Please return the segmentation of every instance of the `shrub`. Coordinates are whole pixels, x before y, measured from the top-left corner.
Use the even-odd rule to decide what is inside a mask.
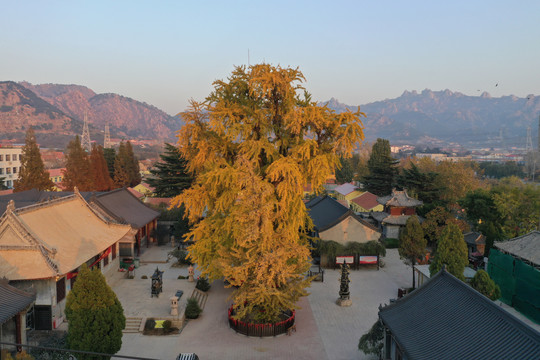
[[[196,284],[196,288],[204,292],[208,291],[210,289],[210,285],[207,278],[203,277],[202,277],[198,279]]]
[[[145,325],[145,330],[150,330],[155,328],[155,324],[156,324],[154,319],[152,318],[150,318],[146,320]]]
[[[172,326],[172,322],[169,320],[165,320],[163,323],[163,328],[166,333],[170,332]]]
[[[188,299],[185,311],[185,314],[186,318],[190,319],[194,319],[198,318],[198,317],[202,311],[196,299],[195,298],[192,298]]]
[[[187,251],[180,249],[176,249],[174,250],[169,252],[168,254],[172,256],[177,258],[177,263],[180,264],[184,264],[189,265],[192,263],[191,262],[187,257],[188,254]]]
[[[141,279],[148,279],[148,276],[147,275],[143,275],[142,277],[141,275]]]
[[[377,355],[380,358],[382,358],[382,352],[384,345],[384,327],[380,321],[377,321],[366,334],[362,335],[359,341],[358,348],[366,354],[366,355],[371,354]]]

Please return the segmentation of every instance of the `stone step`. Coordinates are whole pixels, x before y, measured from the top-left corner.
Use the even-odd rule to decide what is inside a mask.
[[[138,333],[139,331],[142,320],[142,318],[136,317],[127,317],[126,320],[126,325],[124,330],[122,331],[125,333]]]

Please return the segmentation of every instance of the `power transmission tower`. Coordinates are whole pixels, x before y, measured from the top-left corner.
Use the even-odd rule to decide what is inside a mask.
[[[532,140],[532,135],[531,127],[528,127],[527,130],[527,134],[526,145],[525,149],[526,153],[532,152],[533,151]]]
[[[91,144],[88,126],[87,117],[87,113],[85,112],[83,131],[81,140],[81,144],[82,148],[86,150],[89,154],[91,151]]]
[[[107,123],[105,126],[104,144],[104,148],[109,148],[112,146],[110,138],[110,133],[109,126]]]

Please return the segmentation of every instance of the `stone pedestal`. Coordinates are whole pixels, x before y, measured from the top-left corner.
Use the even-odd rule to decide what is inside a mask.
[[[188,268],[188,281],[190,282],[194,282],[194,269],[192,265],[191,264]]]
[[[173,296],[170,298],[171,302],[171,315],[174,316],[178,316],[178,302],[179,298],[177,296]]]
[[[342,307],[348,307],[352,305],[352,300],[350,299],[341,299],[341,298],[336,301],[337,305],[338,305]]]

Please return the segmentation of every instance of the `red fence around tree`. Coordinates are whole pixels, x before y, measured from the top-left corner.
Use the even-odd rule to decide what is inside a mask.
[[[235,320],[233,317],[235,313],[232,304],[228,311],[228,318],[230,327],[238,333],[248,336],[259,337],[269,337],[287,333],[288,329],[294,325],[295,321],[295,312],[294,310],[286,312],[289,316],[287,319],[276,323],[268,323],[264,324],[250,323],[239,320]]]

